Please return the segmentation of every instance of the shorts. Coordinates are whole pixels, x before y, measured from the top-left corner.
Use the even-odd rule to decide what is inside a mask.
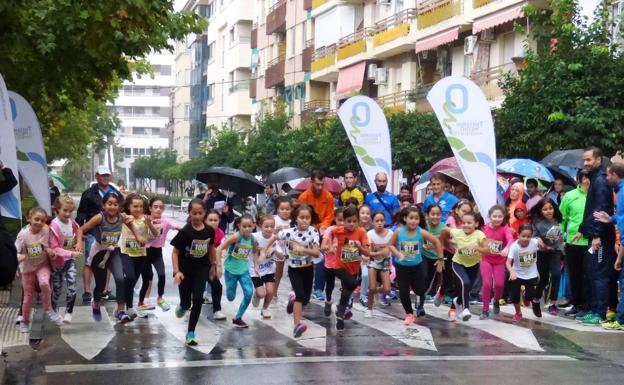
[[[276,274],[272,273],[271,274],[267,274],[260,277],[251,277],[254,287],[255,288],[262,287],[264,284],[269,283],[274,283],[275,281],[275,275]]]
[[[375,269],[379,271],[385,272],[389,272],[390,270],[390,259],[391,258],[387,257],[386,258],[378,260],[371,258],[367,264],[367,267]]]

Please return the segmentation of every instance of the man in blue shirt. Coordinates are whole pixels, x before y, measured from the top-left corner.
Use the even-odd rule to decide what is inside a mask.
[[[454,195],[444,190],[444,186],[447,181],[445,176],[440,173],[435,173],[431,178],[430,183],[432,194],[428,195],[425,200],[422,207],[424,213],[429,206],[436,204],[440,206],[442,212],[441,223],[445,223],[454,205],[458,202],[458,198]]]
[[[400,209],[400,204],[396,195],[393,194],[386,191],[388,181],[388,177],[383,171],[375,175],[375,183],[377,191],[366,196],[364,203],[371,207],[372,214],[378,211],[385,213],[386,225],[388,228],[392,223],[393,214]]]

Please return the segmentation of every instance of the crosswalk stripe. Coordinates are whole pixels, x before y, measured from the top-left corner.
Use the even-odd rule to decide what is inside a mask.
[[[104,306],[101,307],[102,318],[102,322],[95,322],[92,317],[92,312],[91,307],[85,306],[75,306],[72,316],[72,323],[61,325],[61,337],[71,348],[86,359],[91,360],[103,350],[116,335],[113,325]],[[64,308],[59,308],[59,313],[64,314]]]
[[[14,323],[19,311],[19,308],[7,308],[0,308],[0,351],[8,347],[28,345],[29,341],[28,334],[19,332],[19,326]]]

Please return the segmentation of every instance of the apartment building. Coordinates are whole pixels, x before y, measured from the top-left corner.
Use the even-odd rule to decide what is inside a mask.
[[[188,37],[186,39],[176,42],[174,54],[175,58],[175,81],[173,92],[171,93],[170,140],[170,147],[177,152],[179,161],[185,161],[190,158],[191,110],[191,50]]]

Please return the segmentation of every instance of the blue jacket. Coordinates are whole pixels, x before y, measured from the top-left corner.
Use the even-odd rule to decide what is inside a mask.
[[[422,207],[424,213],[428,207],[437,203],[440,207],[442,212],[441,223],[445,223],[453,207],[459,200],[456,196],[446,191],[440,196],[438,201],[435,200],[434,194],[427,195]]]
[[[590,177],[591,183],[587,194],[585,210],[582,223],[579,230],[587,239],[601,238],[603,243],[616,239],[613,225],[600,222],[595,220],[593,216],[594,212],[604,211],[609,214],[614,213],[613,190],[606,178],[606,172],[601,168],[591,172]]]
[[[396,195],[392,194],[387,191],[380,195],[381,200],[385,203],[382,204],[377,197],[377,193],[371,193],[366,196],[365,200],[365,204],[371,207],[371,211],[373,214],[378,211],[384,212],[386,220],[386,225],[389,226],[392,222],[392,215],[400,209],[400,204]],[[390,213],[384,206],[384,205],[388,207],[391,211]]]
[[[616,214],[611,217],[611,222],[617,225],[620,236],[620,241],[624,246],[624,179],[618,183],[617,189],[617,193]]]

